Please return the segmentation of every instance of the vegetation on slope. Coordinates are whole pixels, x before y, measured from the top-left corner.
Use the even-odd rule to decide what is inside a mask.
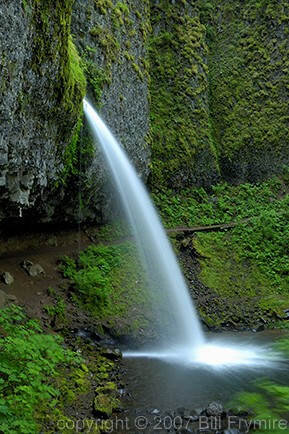
[[[76,261],[68,257],[64,259],[63,272],[65,277],[69,278],[71,282],[70,287],[74,300],[83,308],[87,310],[100,320],[102,324],[107,323],[116,335],[127,334],[140,338],[143,330],[148,327],[148,315],[150,303],[144,273],[141,267],[136,248],[132,242],[121,242],[120,244],[108,246],[100,244],[91,246],[81,253]]]
[[[284,310],[288,309],[288,289],[289,285],[288,272],[289,257],[288,252],[289,233],[288,212],[288,189],[289,185],[288,172],[281,177],[275,177],[265,183],[259,185],[245,184],[238,186],[231,186],[224,184],[213,187],[210,195],[202,189],[185,190],[180,195],[155,196],[156,204],[160,208],[164,221],[167,221],[169,226],[177,226],[185,224],[189,226],[200,225],[208,225],[233,221],[240,222],[234,227],[224,232],[204,232],[196,234],[193,240],[194,249],[199,258],[200,266],[199,278],[203,284],[212,290],[217,297],[219,306],[224,306],[223,310],[215,305],[215,312],[213,306],[203,307],[201,313],[209,324],[225,324],[227,320],[236,325],[242,318],[252,314],[250,309],[254,306],[256,319],[263,318],[265,324],[286,317]]]
[[[69,385],[65,386],[61,379],[64,371],[69,369],[76,370],[80,367],[81,360],[77,354],[64,348],[60,336],[44,333],[37,321],[27,318],[20,306],[12,306],[1,310],[0,325],[0,423],[0,432],[15,434],[29,434],[33,432],[39,432],[43,426],[62,416],[64,398],[63,393]],[[66,372],[68,384],[69,380],[68,372]]]
[[[115,372],[115,360],[121,355],[117,352],[95,344],[91,340],[74,337],[70,334],[64,338],[50,330],[43,330],[39,321],[30,319],[19,306],[11,305],[1,310],[0,323],[0,433],[23,434],[60,432],[66,434],[73,432],[79,432],[99,434],[107,430],[107,420],[120,405]],[[60,316],[59,303],[54,312],[60,320],[57,325],[72,327]],[[68,308],[63,299],[61,307]]]
[[[249,392],[243,391],[236,395],[232,403],[240,408],[249,410],[250,419],[246,421],[247,429],[253,430],[257,429],[260,434],[264,434],[269,431],[273,434],[282,434],[288,427],[288,420],[287,416],[289,407],[288,403],[289,399],[289,387],[283,383],[276,383],[269,379],[260,379],[254,382],[254,392]],[[275,346],[278,351],[284,358],[288,358],[289,352],[289,342],[287,337],[279,341]]]

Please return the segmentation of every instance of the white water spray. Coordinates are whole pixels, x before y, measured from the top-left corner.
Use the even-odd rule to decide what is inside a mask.
[[[123,205],[139,249],[141,258],[144,264],[152,291],[162,290],[162,296],[170,304],[166,314],[171,316],[165,320],[170,325],[170,330],[159,330],[161,339],[166,336],[165,346],[177,346],[185,348],[196,348],[204,343],[204,337],[186,285],[168,238],[149,197],[143,185],[125,153],[104,123],[89,103],[84,101],[84,111],[94,134],[101,147],[110,169],[122,200]]]
[[[126,154],[107,127],[90,104],[84,99],[84,111],[93,133],[102,150],[115,182],[136,241],[144,267],[147,273],[150,286],[152,291],[161,291],[161,301],[166,300],[169,307],[166,312],[165,329],[159,330],[162,345],[157,351],[141,352],[127,352],[126,357],[145,357],[156,358],[174,361],[180,363],[194,363],[218,367],[232,365],[257,365],[264,359],[264,352],[257,353],[256,348],[240,348],[209,344],[205,342],[203,333],[187,287],[172,248],[147,192]]]

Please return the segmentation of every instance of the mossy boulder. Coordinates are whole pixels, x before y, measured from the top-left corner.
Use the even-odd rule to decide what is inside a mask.
[[[113,411],[120,407],[119,406],[119,401],[112,397],[108,395],[104,394],[99,394],[94,398],[93,405],[93,409],[95,416],[103,418],[108,418],[112,415]]]
[[[119,394],[118,395],[117,385],[113,382],[109,381],[102,385],[97,387],[95,391],[96,395],[93,402],[93,409],[96,416],[103,418],[108,418],[112,415],[113,411],[118,409],[120,406],[120,402],[117,398]]]

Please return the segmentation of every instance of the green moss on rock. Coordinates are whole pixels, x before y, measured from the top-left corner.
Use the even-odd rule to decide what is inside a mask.
[[[262,180],[273,173],[281,173],[283,164],[289,162],[288,145],[288,54],[288,28],[285,24],[289,18],[289,9],[287,1],[216,1],[200,2],[203,22],[206,26],[209,51],[208,61],[210,88],[210,107],[213,123],[213,138],[218,154],[223,176],[230,181],[237,182]]]
[[[192,184],[207,186],[216,182],[219,173],[227,180],[233,183],[263,180],[275,173],[281,173],[283,164],[289,162],[288,141],[288,54],[288,5],[286,1],[230,1],[202,0],[173,3],[167,0],[162,0],[151,5],[151,19],[153,30],[150,46],[151,106],[152,146],[151,185],[176,190]]]
[[[34,38],[33,55],[31,59],[31,68],[37,76],[46,76],[49,69],[51,77],[47,77],[50,82],[49,90],[46,98],[51,99],[50,110],[45,112],[45,117],[48,121],[58,117],[61,121],[59,127],[59,141],[57,151],[59,158],[63,163],[62,169],[55,184],[57,186],[64,183],[68,176],[77,172],[79,163],[78,135],[81,127],[82,107],[83,98],[86,92],[86,81],[80,59],[70,33],[70,29],[73,0],[64,1],[56,0],[52,2],[35,0],[36,1],[27,1],[26,9],[29,9],[32,16],[32,23]]]
[[[200,22],[199,13],[191,4],[173,4],[167,0],[163,0],[152,6],[151,12],[152,26],[155,30],[150,42],[149,50],[150,54],[151,100],[152,154],[151,176],[150,181],[152,186],[167,187],[179,189],[192,184],[209,185],[217,175],[217,166],[214,147],[210,131],[210,117],[208,109],[208,69],[206,63],[206,58],[208,50],[205,40],[205,28]]]

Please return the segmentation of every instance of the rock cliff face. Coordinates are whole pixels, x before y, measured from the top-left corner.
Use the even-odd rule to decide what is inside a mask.
[[[74,5],[72,24],[72,29],[83,63],[87,79],[87,95],[93,102],[100,114],[129,155],[140,176],[146,181],[148,174],[148,165],[150,157],[149,136],[149,99],[148,80],[149,76],[148,63],[147,42],[150,30],[149,19],[149,2],[145,0],[128,0],[124,2],[105,0],[101,1],[89,0],[78,0]],[[96,149],[95,157],[88,167],[81,184],[81,189],[85,202],[84,213],[94,218],[97,203],[105,216],[110,214],[109,208],[113,211],[111,187],[105,164],[103,164],[101,156]]]
[[[178,189],[198,184],[206,186],[218,179],[224,179],[233,183],[262,181],[274,173],[280,173],[283,166],[289,164],[288,132],[288,93],[289,89],[288,68],[288,33],[289,5],[285,0],[233,1],[204,0],[182,1],[159,0],[151,2],[151,17],[153,32],[150,48],[151,61],[152,127],[153,159],[151,177],[152,185]]]
[[[209,186],[219,178],[219,171],[217,158],[211,132],[211,121],[209,107],[209,75],[208,60],[209,52],[206,40],[206,30],[200,19],[200,11],[195,2],[161,0],[151,2],[152,37],[150,41],[150,55],[152,139],[152,153],[153,157],[150,182],[152,186],[177,190],[194,185],[201,186]]]
[[[65,172],[65,157],[79,113],[84,87],[83,77],[78,77],[79,69],[76,51],[70,38],[70,22],[72,2],[24,1],[14,0],[0,4],[0,46],[1,58],[0,83],[0,218],[17,216],[32,212],[47,218],[61,198],[52,198],[56,190],[57,181],[63,177]],[[58,195],[64,194],[58,189]]]
[[[209,52],[208,62],[210,82],[210,111],[213,124],[213,139],[218,154],[222,177],[231,182],[259,182],[274,173],[280,173],[283,167],[289,163],[288,130],[289,122],[288,112],[289,84],[288,70],[289,66],[288,52],[289,48],[288,30],[289,12],[289,4],[286,0],[228,1],[205,2],[202,11],[202,17],[206,27]]]
[[[107,174],[100,157],[92,147],[86,132],[79,134],[82,99],[86,91],[82,71],[86,74],[88,96],[93,99],[101,114],[130,155],[141,176],[147,178],[149,154],[148,76],[145,45],[148,34],[148,2],[75,1],[36,1],[28,0],[21,2],[15,0],[4,6],[0,5],[0,37],[1,55],[0,88],[1,99],[0,108],[0,219],[20,216],[42,220],[76,220],[101,219],[101,210],[108,201]],[[71,26],[74,40],[82,57],[81,68],[71,35]],[[80,191],[82,205],[78,205]]]
[[[151,187],[178,189],[195,185],[209,186],[221,179],[233,182],[259,181],[282,170],[283,165],[289,165],[288,130],[288,3],[284,0],[235,1],[199,0],[122,0],[68,0],[64,1],[13,0],[0,6],[0,40],[1,58],[0,83],[0,219],[22,216],[39,220],[99,220],[110,195],[106,170],[85,129],[80,135],[82,100],[85,93],[93,100],[99,112],[128,152],[140,175],[146,180],[149,173]]]

